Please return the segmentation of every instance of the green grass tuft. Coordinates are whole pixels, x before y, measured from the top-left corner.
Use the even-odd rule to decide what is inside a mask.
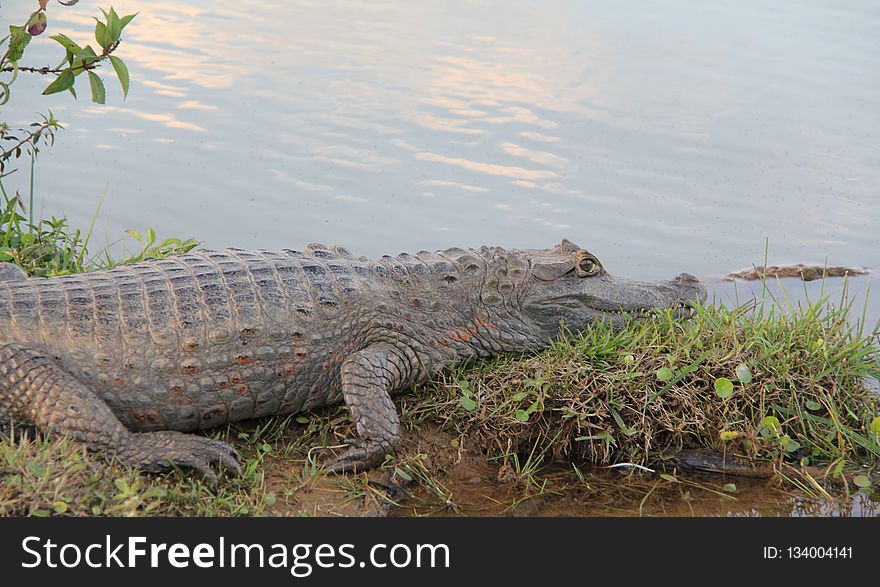
[[[647,462],[686,448],[702,448],[752,459],[776,459],[813,464],[879,462],[880,446],[872,424],[880,413],[880,397],[870,394],[863,381],[880,376],[876,335],[863,335],[847,320],[849,308],[837,309],[822,300],[788,314],[706,307],[688,321],[674,320],[669,312],[616,331],[601,325],[577,337],[560,340],[549,350],[535,357],[501,359],[460,368],[419,391],[419,405],[412,409],[421,417],[437,418],[464,436],[480,437],[493,455],[506,456],[540,445],[540,452],[603,464],[619,461]],[[461,407],[466,389],[469,409]]]
[[[193,239],[184,240],[172,238],[159,242],[154,231],[148,228],[145,236],[132,229],[126,231],[129,236],[139,243],[139,251],[134,255],[115,260],[110,254],[109,245],[93,256],[89,255],[88,248],[94,221],[84,236],[79,229],[74,230],[69,227],[67,219],[54,217],[37,221],[30,221],[25,216],[25,208],[18,195],[8,196],[4,190],[2,194],[3,201],[0,210],[0,262],[10,262],[22,267],[29,275],[37,277],[50,277],[109,268],[122,264],[134,263],[150,258],[161,258],[187,252],[198,246],[199,242]]]

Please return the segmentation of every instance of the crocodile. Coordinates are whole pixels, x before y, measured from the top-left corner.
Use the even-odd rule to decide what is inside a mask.
[[[798,277],[805,281],[810,281],[832,277],[842,277],[866,275],[870,273],[868,269],[861,267],[831,266],[816,264],[810,265],[799,263],[801,264],[779,266],[775,265],[766,266],[756,266],[727,274],[727,280],[743,280],[754,281],[772,278]]]
[[[123,464],[154,473],[176,467],[194,470],[213,480],[220,469],[239,470],[237,453],[226,442],[191,433],[234,421],[304,411],[341,402],[347,404],[357,433],[344,452],[324,464],[332,472],[362,471],[379,465],[400,443],[399,416],[390,397],[468,359],[541,351],[564,332],[581,332],[600,320],[616,328],[666,307],[686,317],[707,293],[700,281],[685,272],[668,281],[642,282],[611,276],[594,255],[565,239],[550,249],[458,248],[370,259],[353,256],[345,247],[313,244],[300,251],[201,250],[88,273],[31,279],[15,266],[0,264],[0,422],[38,430],[51,437],[65,435]]]

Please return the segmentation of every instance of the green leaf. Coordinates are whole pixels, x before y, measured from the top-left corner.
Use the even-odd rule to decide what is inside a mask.
[[[729,431],[725,430],[720,433],[719,437],[721,441],[728,441],[733,440],[739,437],[740,433],[736,431]]]
[[[108,38],[110,45],[116,43],[119,39],[121,31],[121,23],[118,15],[112,7],[107,15],[107,26],[106,24]]]
[[[735,373],[739,381],[744,384],[747,384],[752,381],[752,374],[749,368],[745,363],[740,363],[735,369]]]
[[[58,501],[53,504],[53,508],[56,513],[62,514],[68,511],[68,504],[62,501]]]
[[[310,420],[308,417],[302,415],[295,417],[295,421],[299,424],[300,424],[304,425],[309,424]]]
[[[105,24],[95,18],[96,22],[95,33],[95,38],[98,45],[102,47],[102,49],[106,50],[110,47],[111,43],[109,40],[109,36],[107,28]]]
[[[714,386],[715,392],[718,397],[722,399],[726,399],[730,397],[733,393],[734,389],[733,383],[727,378],[721,377],[714,382]]]
[[[105,104],[106,91],[103,82],[99,76],[92,71],[88,71],[88,76],[90,84],[93,102],[100,104]]]
[[[462,408],[468,412],[473,412],[478,406],[477,402],[473,399],[467,396],[463,396],[459,399],[459,403]]]
[[[97,55],[90,45],[87,45],[74,55],[74,59],[78,61],[84,61],[88,59],[92,60],[97,59]]]
[[[870,487],[872,483],[871,478],[867,475],[861,474],[863,475],[857,475],[853,477],[853,483],[858,487],[864,489]]]
[[[626,436],[631,436],[637,433],[637,430],[634,428],[628,427],[624,422],[618,411],[613,408],[609,408],[613,417],[615,421]]]
[[[674,476],[669,474],[661,473],[660,476],[663,479],[669,482],[675,483],[679,483],[679,480]]]
[[[68,68],[61,73],[43,92],[44,95],[49,95],[70,89],[72,88],[75,80],[74,72]]]
[[[805,404],[805,406],[808,410],[815,411],[819,410],[823,407],[822,406],[821,404],[817,402],[812,400],[808,400]]]
[[[771,437],[778,436],[781,430],[781,426],[779,420],[774,416],[765,416],[760,422],[759,431],[766,440],[769,440]]]
[[[791,453],[796,451],[801,448],[801,444],[796,441],[792,439],[786,434],[780,441],[781,446],[786,452]]]
[[[142,499],[161,499],[166,497],[168,493],[166,489],[159,487],[154,486],[147,489],[141,496]]]
[[[137,16],[138,13],[133,13],[135,14],[128,15],[120,18],[120,28],[122,29],[133,19]]]
[[[880,435],[880,416],[876,416],[878,417],[874,417],[869,426],[870,431],[875,435]]]
[[[88,70],[84,66],[91,65],[100,59],[95,53],[91,46],[88,45],[71,58],[71,66],[74,71],[75,77]]]
[[[722,490],[726,492],[732,493],[736,492],[737,488],[735,484],[736,483],[727,483],[722,486]]]
[[[122,60],[114,55],[110,55],[109,58],[116,72],[122,87],[124,94],[126,98],[129,90],[129,73],[126,65]]]
[[[413,477],[408,473],[399,467],[395,467],[394,472],[394,476],[399,477],[405,481],[409,482],[413,482]]]
[[[656,376],[658,380],[665,382],[669,381],[673,379],[674,375],[673,371],[667,367],[656,370]]]
[[[127,229],[125,232],[137,240],[143,243],[141,234],[135,229]]]
[[[83,50],[79,45],[63,34],[57,34],[49,37],[49,38],[55,40],[60,44],[69,52],[74,55],[79,53]]]
[[[27,33],[23,27],[11,25],[9,27],[10,33],[10,37],[7,56],[7,59],[12,62],[17,62],[22,56],[25,48],[29,43],[31,39],[31,35]]]
[[[514,418],[520,422],[528,422],[530,415],[524,410],[520,409],[515,412]]]

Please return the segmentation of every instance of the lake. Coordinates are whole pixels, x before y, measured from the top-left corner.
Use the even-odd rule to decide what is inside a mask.
[[[310,242],[333,242],[366,256],[459,246],[548,247],[566,237],[596,253],[611,272],[644,279],[669,278],[685,270],[702,278],[727,304],[748,299],[750,287],[740,287],[738,299],[722,274],[763,262],[767,242],[771,263],[809,262],[877,267],[880,253],[880,4],[873,2],[703,2],[679,0],[652,2],[288,2],[272,4],[251,1],[115,2],[119,14],[138,12],[118,51],[131,70],[132,88],[126,101],[111,71],[102,71],[108,90],[106,107],[90,103],[84,79],[76,103],[69,95],[39,96],[46,79],[20,78],[4,119],[23,124],[50,108],[65,125],[54,148],[41,153],[36,169],[36,202],[44,215],[67,213],[74,226],[87,227],[106,188],[92,252],[120,238],[126,228],[155,228],[160,236],[195,237],[208,247],[301,248]],[[61,32],[82,43],[89,42],[101,2],[84,0],[73,8],[49,5],[49,34]],[[56,64],[62,51],[45,35],[34,39],[25,62]],[[3,20],[24,20],[34,2],[21,0],[3,3]],[[871,277],[850,280],[860,307]],[[26,193],[26,169],[5,183]],[[794,300],[805,295],[799,281],[787,280],[786,289]],[[880,302],[868,300],[870,323],[880,317]],[[843,280],[828,280],[824,291],[839,295]],[[818,296],[821,284],[808,286]]]

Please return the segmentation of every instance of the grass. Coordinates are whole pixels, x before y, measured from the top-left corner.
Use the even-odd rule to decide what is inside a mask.
[[[148,229],[145,236],[132,228],[126,233],[138,243],[139,250],[133,255],[114,259],[110,249],[120,241],[110,243],[93,255],[88,252],[94,224],[107,191],[102,197],[88,230],[85,235],[78,229],[71,229],[66,218],[52,218],[35,221],[18,194],[9,196],[0,180],[0,193],[2,200],[0,211],[0,262],[11,262],[23,268],[29,275],[37,277],[48,277],[103,269],[126,263],[133,263],[150,258],[161,258],[190,251],[200,243],[196,240],[171,238],[159,242],[153,229]]]
[[[697,481],[683,477],[667,459],[684,450],[699,449],[773,465],[777,482],[811,499],[834,499],[840,492],[877,490],[880,467],[880,396],[870,393],[863,381],[880,376],[877,330],[868,331],[845,297],[835,304],[825,299],[799,305],[765,295],[765,300],[732,310],[719,305],[702,308],[686,322],[665,312],[615,331],[601,324],[580,335],[564,337],[539,355],[471,363],[444,374],[397,400],[405,429],[403,449],[376,472],[346,476],[327,476],[312,457],[326,458],[328,448],[355,434],[346,410],[340,407],[230,426],[213,433],[241,450],[244,474],[212,486],[184,473],[150,476],[114,465],[68,441],[17,433],[0,437],[0,515],[362,515],[372,513],[383,499],[375,481],[388,479],[411,487],[408,503],[419,513],[462,513],[486,476],[511,490],[498,498],[498,513],[532,512],[544,500],[576,491],[594,500],[615,491],[625,492],[634,512],[643,513],[660,495],[677,496],[691,507],[696,492],[734,502],[736,484]],[[112,260],[106,250],[91,257],[87,251],[90,233],[71,232],[64,219],[28,223],[17,198],[5,197],[0,217],[0,259],[18,263],[32,275],[47,276],[84,271],[190,250],[197,242],[172,239],[157,244],[154,232],[129,232],[142,249],[129,259]],[[613,484],[584,470],[616,463],[625,465],[612,471],[628,484]]]
[[[436,418],[463,436],[479,437],[499,458],[524,451],[604,464],[623,460],[643,464],[686,448],[701,448],[753,458],[829,464],[879,461],[880,399],[867,391],[862,380],[880,375],[875,334],[860,336],[847,319],[848,308],[836,310],[823,301],[790,314],[765,314],[747,310],[730,311],[722,307],[702,308],[692,320],[679,321],[666,314],[651,320],[633,323],[619,332],[603,327],[555,343],[549,351],[534,357],[501,359],[458,369],[421,390],[422,403],[413,410],[419,417]]]

